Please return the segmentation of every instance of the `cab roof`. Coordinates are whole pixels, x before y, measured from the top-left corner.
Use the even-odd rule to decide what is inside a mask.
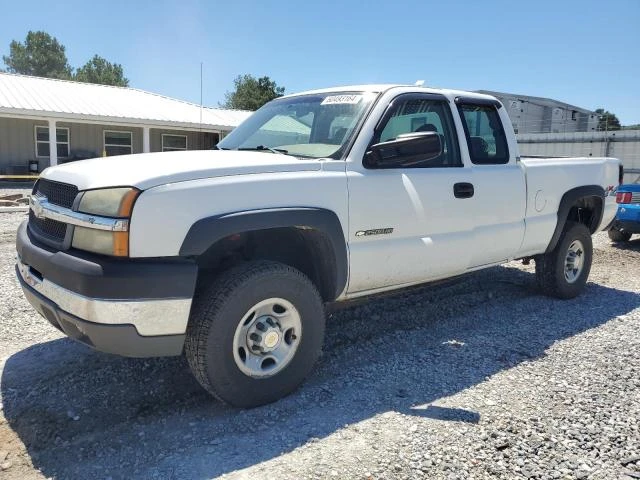
[[[413,91],[423,91],[426,93],[432,93],[443,94],[449,97],[461,96],[495,100],[494,96],[469,91],[438,88],[426,86],[421,86],[406,84],[366,84],[364,85],[350,85],[311,90],[286,95],[280,98],[285,98],[311,94],[321,94],[339,92],[362,92],[381,93],[393,89],[410,89]]]

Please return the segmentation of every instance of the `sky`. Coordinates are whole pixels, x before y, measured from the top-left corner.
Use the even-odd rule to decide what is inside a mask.
[[[0,55],[8,55],[11,40],[23,41],[29,30],[45,30],[65,45],[70,64],[78,68],[96,54],[123,65],[130,86],[196,103],[200,103],[200,67],[203,63],[203,105],[216,107],[233,87],[233,80],[238,74],[267,75],[290,93],[331,86],[370,83],[413,83],[423,79],[428,86],[472,90],[482,89],[552,98],[588,109],[604,108],[616,114],[623,125],[640,123],[640,0],[419,0],[371,1],[327,0],[322,2],[298,1],[139,0],[96,2],[73,0],[58,2],[34,0],[0,0]]]

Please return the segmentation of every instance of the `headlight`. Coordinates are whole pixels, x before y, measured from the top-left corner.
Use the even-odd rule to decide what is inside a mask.
[[[135,200],[140,191],[130,188],[115,188],[113,189],[108,189],[92,190],[84,192],[78,208],[80,212],[96,215],[111,217],[129,217]]]
[[[114,232],[75,226],[74,231],[72,246],[79,249],[101,254],[115,256],[128,256],[128,232]]]
[[[139,194],[140,190],[129,188],[116,188],[112,189],[106,189],[86,191],[81,198],[78,209],[80,212],[103,217],[130,218],[135,200]],[[72,246],[79,249],[96,253],[113,256],[128,256],[129,238],[129,231],[112,231],[80,226],[75,226],[74,230]]]

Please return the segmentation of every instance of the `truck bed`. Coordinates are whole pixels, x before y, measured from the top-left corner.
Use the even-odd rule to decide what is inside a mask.
[[[605,157],[528,157],[521,157],[521,162],[526,171],[527,185],[527,200],[526,215],[527,231],[521,254],[539,251],[549,239],[555,228],[557,220],[557,213],[563,193],[578,187],[592,184],[594,179],[602,179],[603,184],[599,185],[607,194],[618,185],[619,169],[619,161],[613,158]],[[612,222],[615,217],[617,207],[614,196],[606,195],[602,219],[597,230],[603,230]]]

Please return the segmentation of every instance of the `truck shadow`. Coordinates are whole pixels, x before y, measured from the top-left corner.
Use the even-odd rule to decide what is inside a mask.
[[[8,425],[26,446],[33,463],[47,478],[210,478],[267,461],[293,449],[328,436],[345,426],[391,411],[443,421],[478,423],[481,416],[473,405],[468,410],[432,405],[439,400],[473,386],[501,371],[545,356],[546,349],[556,342],[605,323],[640,306],[640,295],[589,283],[586,294],[572,301],[543,300],[533,289],[533,275],[513,268],[495,267],[437,287],[426,287],[335,312],[328,320],[325,353],[313,375],[297,393],[271,405],[244,411],[226,407],[207,396],[190,374],[182,358],[137,360],[105,355],[65,339],[35,345],[11,356],[4,366],[1,386],[2,402]]]
[[[640,251],[640,236],[635,235],[628,241],[624,242],[612,243],[612,246],[617,249],[622,250]]]

